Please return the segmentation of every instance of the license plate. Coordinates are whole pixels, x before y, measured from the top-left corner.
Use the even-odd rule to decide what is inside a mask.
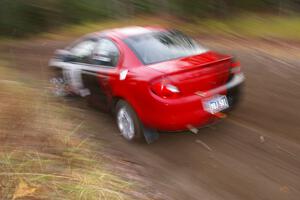
[[[228,108],[229,106],[227,99],[228,98],[224,95],[219,95],[210,99],[204,100],[203,103],[204,110],[212,114],[214,114],[224,110]]]

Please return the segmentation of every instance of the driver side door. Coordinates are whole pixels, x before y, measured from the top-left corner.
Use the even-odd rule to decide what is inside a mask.
[[[105,111],[109,111],[111,107],[112,97],[112,91],[111,84],[114,80],[118,78],[118,74],[117,67],[119,62],[120,52],[117,44],[113,41],[107,38],[100,38],[96,45],[96,46],[89,60],[89,65],[82,69],[82,78],[84,87],[88,89],[90,93],[89,98],[90,103]]]
[[[77,42],[66,50],[69,53],[64,56],[61,59],[60,67],[61,67],[64,80],[66,81],[69,86],[71,91],[81,96],[86,96],[90,93],[85,88],[82,79],[82,71],[88,67],[89,67],[91,60],[91,56],[94,49],[97,43],[97,39],[95,38],[85,38]]]

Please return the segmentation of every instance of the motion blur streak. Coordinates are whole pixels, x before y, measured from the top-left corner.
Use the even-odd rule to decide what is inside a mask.
[[[0,184],[0,199],[90,199],[169,199],[254,200],[298,200],[300,195],[300,100],[300,15],[300,0],[191,0],[187,1],[183,0],[63,0],[41,1],[26,0],[20,1],[0,0]],[[149,26],[174,28],[192,36],[206,48],[212,50],[233,55],[241,64],[232,69],[232,73],[243,71],[246,78],[244,92],[239,107],[217,123],[201,129],[188,125],[188,131],[176,133],[160,133],[160,139],[155,143],[148,145],[144,144],[128,143],[120,137],[117,127],[110,116],[86,105],[86,101],[68,97],[54,97],[50,90],[48,62],[55,50],[63,48],[79,37],[88,33],[124,26]],[[60,79],[51,80],[63,90],[56,90],[58,95],[64,96],[67,89]],[[128,78],[128,70],[122,78]],[[82,97],[89,94],[82,91]],[[218,113],[220,118],[226,116]]]

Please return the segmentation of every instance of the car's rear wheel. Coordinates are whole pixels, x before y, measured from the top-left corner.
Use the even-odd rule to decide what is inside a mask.
[[[131,141],[140,141],[144,139],[142,124],[141,123],[132,107],[126,102],[122,100],[119,100],[116,106],[116,120],[119,130],[121,134],[126,140]]]

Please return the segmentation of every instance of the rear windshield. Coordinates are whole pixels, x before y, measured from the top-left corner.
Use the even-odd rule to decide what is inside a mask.
[[[179,58],[184,57],[200,54],[205,52],[208,50],[203,47],[199,45],[192,39],[181,33],[182,32],[172,30],[172,31],[151,32],[151,33],[144,34],[132,36],[124,39],[125,43],[132,49],[140,60],[145,64],[151,64]]]

